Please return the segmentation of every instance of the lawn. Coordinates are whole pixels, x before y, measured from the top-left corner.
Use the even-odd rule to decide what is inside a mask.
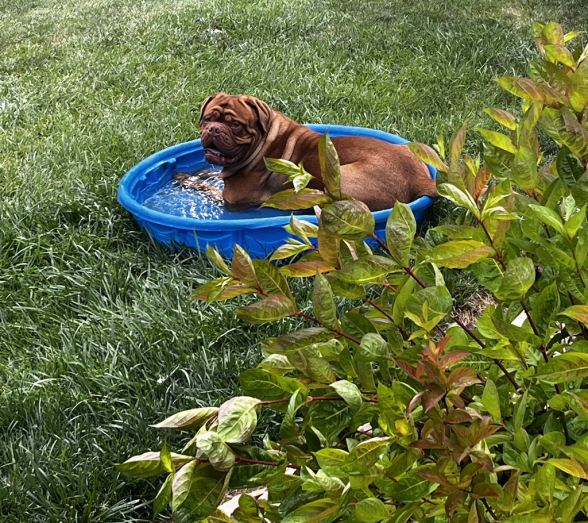
[[[239,391],[236,376],[259,360],[259,341],[293,325],[254,328],[237,321],[231,304],[206,307],[188,300],[193,289],[216,273],[194,252],[167,253],[151,241],[116,202],[117,183],[132,165],[158,150],[196,137],[200,102],[214,91],[254,94],[298,121],[346,124],[377,128],[429,143],[442,131],[448,133],[470,116],[472,126],[488,121],[479,113],[486,106],[514,107],[514,100],[490,80],[496,76],[523,73],[524,63],[535,54],[529,28],[532,19],[561,21],[566,31],[588,29],[588,10],[584,1],[466,0],[461,1],[309,0],[178,0],[174,2],[135,0],[0,0],[0,437],[0,522],[110,522],[151,521],[150,501],[158,489],[158,481],[126,480],[114,471],[112,463],[178,438],[148,427],[174,411],[221,402]],[[438,202],[429,221],[436,222],[446,209]],[[303,298],[309,287],[299,283],[294,290]]]

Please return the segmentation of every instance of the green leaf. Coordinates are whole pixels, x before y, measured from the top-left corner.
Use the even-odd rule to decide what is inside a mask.
[[[544,102],[545,96],[533,81],[527,78],[511,77],[502,77],[494,80],[503,88],[518,97],[528,100],[540,102]]]
[[[273,353],[286,354],[319,342],[330,340],[337,335],[329,330],[322,327],[313,327],[305,329],[297,330],[281,336],[272,340],[267,349]]]
[[[554,62],[559,62],[569,67],[575,67],[575,60],[572,55],[570,51],[563,45],[549,44],[544,46],[546,53],[548,58]]]
[[[429,254],[429,261],[434,261],[435,264],[443,267],[463,269],[479,261],[495,255],[496,253],[493,248],[475,240],[458,240],[439,244],[432,249]]]
[[[560,103],[567,104],[567,99],[566,92],[568,81],[567,75],[556,65],[547,61],[533,61],[529,63],[529,76],[542,91],[550,97]]]
[[[329,384],[336,391],[339,396],[344,399],[346,403],[350,406],[351,410],[355,412],[360,409],[363,404],[363,398],[360,391],[357,386],[350,382],[346,380],[342,380]]]
[[[197,435],[196,444],[199,450],[205,454],[214,468],[221,471],[226,471],[230,469],[235,465],[236,459],[235,455],[227,445],[219,433],[210,431],[206,431]]]
[[[573,109],[577,112],[580,113],[585,110],[588,103],[588,60],[584,60],[579,66],[569,79],[568,96]]]
[[[571,152],[577,155],[581,159],[588,157],[588,130],[579,123],[573,113],[564,107],[558,110],[547,108],[543,110],[539,123],[547,134],[555,140],[558,144],[567,146]]]
[[[194,474],[197,468],[200,464],[197,460],[193,459],[190,463],[180,468],[174,476],[172,483],[172,511],[177,510],[186,500],[189,496]]]
[[[440,184],[438,187],[438,191],[440,195],[445,197],[453,202],[457,205],[464,207],[472,213],[476,218],[480,218],[480,212],[470,194],[465,192],[450,184]]]
[[[432,330],[438,322],[451,312],[453,305],[453,301],[451,295],[445,286],[434,286],[425,288],[413,293],[409,301],[408,301],[406,314],[414,321],[418,322],[421,327],[428,331]]]
[[[549,459],[546,463],[550,464],[566,473],[575,477],[584,479],[588,479],[588,476],[580,464],[573,460],[569,459],[557,459]]]
[[[212,263],[223,272],[228,275],[232,277],[232,273],[219,253],[209,244],[208,244],[206,248],[206,252],[207,256]]]
[[[283,519],[281,523],[326,523],[332,521],[339,510],[339,504],[329,499],[320,499],[302,506],[291,512]]]
[[[584,204],[580,210],[568,220],[565,224],[565,228],[567,235],[570,239],[574,239],[578,231],[586,222],[586,204]]]
[[[263,291],[269,295],[281,294],[287,297],[291,302],[296,303],[286,280],[277,267],[268,261],[262,260],[256,260],[252,262],[259,282]]]
[[[366,333],[361,340],[361,344],[357,350],[356,348],[356,357],[358,361],[371,361],[378,362],[387,359],[389,355],[388,343],[379,334],[373,333]]]
[[[271,354],[259,364],[259,367],[273,374],[278,375],[283,375],[294,370],[294,368],[288,360],[287,356],[280,354]]]
[[[287,297],[283,295],[274,295],[265,299],[244,307],[239,308],[235,312],[240,319],[249,323],[260,324],[271,322],[296,314],[297,310],[293,302]]]
[[[235,278],[242,282],[246,285],[253,288],[259,288],[259,283],[257,279],[251,258],[243,248],[235,243],[232,261],[232,269],[234,278]]]
[[[386,228],[386,233],[387,245],[393,258],[403,267],[408,267],[410,263],[410,253],[413,239],[416,232],[416,222],[411,208],[407,205],[397,201],[387,221]]]
[[[159,423],[151,426],[157,428],[167,428],[177,430],[194,430],[198,428],[209,419],[218,413],[218,407],[204,407],[180,412],[169,417]]]
[[[256,398],[244,396],[238,396],[229,400],[222,405],[219,410],[217,431],[222,440],[228,443],[242,443],[248,440],[255,430],[257,423],[257,410],[260,400]],[[270,374],[271,377],[276,377]]]
[[[307,244],[301,243],[293,244],[289,243],[281,246],[276,249],[272,254],[270,258],[270,261],[280,260],[288,258],[307,251],[311,249]]]
[[[160,453],[160,459],[166,471],[171,473],[174,472],[174,467],[172,463],[172,457],[169,449],[166,442],[164,442],[162,449]]]
[[[335,448],[324,448],[314,453],[315,456],[320,468],[330,475],[338,477],[345,477],[346,475],[341,468],[348,456],[348,453],[343,450]]]
[[[588,354],[582,353],[568,352],[551,359],[546,363],[540,363],[535,376],[538,380],[553,384],[564,383],[578,379],[584,378],[588,376]]]
[[[300,238],[309,245],[312,243],[307,238],[316,238],[318,233],[318,226],[304,220],[299,220],[292,214],[289,224],[283,228],[291,234]]]
[[[561,314],[587,325],[588,325],[588,305],[574,305],[561,312]]]
[[[394,261],[387,257],[376,255],[368,255],[350,263],[342,269],[336,272],[332,273],[332,277],[337,278],[344,282],[355,284],[362,284],[373,283],[382,281],[386,275],[395,272],[399,272],[401,269]]]
[[[541,333],[546,333],[552,320],[559,311],[560,305],[560,298],[556,283],[553,283],[543,289],[535,301],[531,312],[531,316],[536,326]]]
[[[214,302],[223,301],[247,294],[254,294],[258,292],[256,288],[252,288],[239,283],[231,283],[231,278],[222,278],[224,279],[211,281],[199,287],[189,298],[194,299],[204,300],[209,303]]]
[[[265,401],[277,400],[290,398],[294,392],[299,391],[300,399],[301,403],[305,401],[308,394],[307,388],[299,381],[293,378],[287,377],[277,376],[261,369],[249,369],[240,374],[239,381],[243,389],[246,393],[259,399]],[[277,404],[273,406],[276,407],[281,404]]]
[[[499,148],[516,155],[518,150],[514,145],[509,137],[500,133],[488,130],[477,128],[476,130],[480,132],[492,145]]]
[[[496,420],[500,423],[502,419],[501,415],[500,402],[500,397],[495,383],[491,379],[487,379],[481,400],[482,404],[485,408],[492,416]]]
[[[333,203],[323,208],[321,216],[321,221],[327,233],[340,238],[350,240],[360,240],[364,238],[372,236],[374,232],[375,222],[373,215],[367,206],[362,202],[351,200],[342,200]]]
[[[558,154],[556,161],[556,167],[558,175],[565,187],[569,190],[575,186],[577,181],[579,180],[584,172],[584,168],[582,164],[575,154],[573,154],[565,145]]]
[[[213,514],[221,501],[227,489],[230,474],[218,471],[208,464],[200,464],[196,470],[192,470],[189,474],[181,474],[185,467],[176,474],[172,486],[173,495],[172,506],[175,523],[191,523],[202,520]]]
[[[302,164],[297,165],[287,160],[264,158],[265,165],[270,171],[287,176],[288,180],[294,185],[294,194],[298,193],[304,189],[311,180],[313,176],[305,170]]]
[[[375,480],[376,485],[388,496],[397,503],[407,503],[419,501],[437,488],[437,485],[422,477],[417,475],[418,469],[413,469],[400,478],[396,483],[387,478],[379,479]]]
[[[166,508],[170,504],[172,497],[172,484],[174,477],[173,473],[166,478],[166,480],[158,492],[154,501],[154,509],[153,507],[154,515],[153,513],[154,518]]]
[[[448,167],[439,157],[435,150],[428,145],[414,142],[408,144],[409,149],[420,159],[424,162],[434,167],[438,170],[444,172],[448,172]]]
[[[494,119],[499,123],[504,126],[511,130],[516,130],[516,124],[515,117],[509,112],[505,110],[494,108],[488,108],[483,111]]]
[[[282,191],[271,196],[266,202],[262,204],[262,207],[271,207],[283,210],[294,210],[307,209],[316,206],[322,206],[330,203],[334,200],[323,191],[305,188],[296,194],[293,189]]]
[[[382,438],[373,438],[363,441],[353,448],[347,457],[346,462],[342,465],[342,469],[347,472],[365,472],[377,462],[391,441],[391,437],[384,437]]]
[[[588,170],[585,171],[572,188],[571,193],[575,200],[578,205],[583,205],[588,203]]]
[[[527,147],[521,147],[515,155],[512,166],[511,177],[513,182],[523,189],[528,190],[534,190],[537,182],[537,157],[534,151]]]
[[[336,274],[331,274],[326,276],[331,286],[333,293],[337,296],[354,300],[362,300],[366,295],[366,290],[362,285],[346,282],[337,278]]]
[[[537,492],[544,503],[551,504],[553,501],[555,489],[556,477],[556,470],[554,466],[548,463],[546,463],[540,468],[535,477],[535,484]]]
[[[298,435],[297,426],[295,421],[295,417],[297,410],[301,405],[298,399],[299,390],[295,390],[289,401],[287,409],[284,418],[280,427],[280,438],[287,439],[294,438]]]
[[[560,216],[554,211],[550,208],[538,205],[531,204],[528,208],[532,209],[533,213],[539,221],[549,226],[553,227],[556,231],[565,236],[567,236],[563,222]]]
[[[285,276],[299,278],[315,276],[318,273],[332,272],[334,268],[321,260],[314,260],[312,261],[302,261],[283,266],[278,270]]]
[[[579,484],[571,493],[558,507],[556,513],[559,519],[561,518],[562,523],[572,523],[576,515],[584,505],[586,499],[582,497],[583,489],[583,485]]]
[[[327,132],[321,138],[319,142],[319,161],[321,169],[322,180],[326,188],[327,193],[335,199],[341,199],[340,176],[340,166],[338,154]]]
[[[535,266],[531,258],[514,258],[507,263],[507,270],[504,275],[500,288],[496,291],[495,295],[498,300],[503,301],[519,300],[523,298],[528,290],[531,288],[535,281]]]
[[[449,143],[449,147],[450,157],[451,161],[459,161],[463,148],[465,142],[466,134],[466,130],[465,125],[463,125],[454,132],[451,138]]]
[[[169,472],[160,459],[160,452],[147,452],[140,455],[134,456],[123,463],[114,465],[117,470],[135,478],[145,478]],[[187,456],[171,453],[173,468],[181,466],[195,459],[191,456]]]
[[[335,331],[339,329],[339,322],[337,316],[337,310],[334,302],[333,293],[330,285],[327,279],[322,274],[317,274],[315,278],[312,299],[314,314],[321,324],[330,329]]]
[[[390,516],[385,504],[380,500],[376,498],[365,498],[357,503],[355,506],[355,519],[360,522],[365,523],[377,523]]]

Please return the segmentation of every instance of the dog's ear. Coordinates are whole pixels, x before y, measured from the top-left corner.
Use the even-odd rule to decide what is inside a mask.
[[[243,102],[251,107],[257,112],[258,120],[264,132],[267,132],[270,126],[271,121],[272,117],[272,111],[270,107],[264,102],[252,96],[244,96],[242,99]]]
[[[202,120],[207,106],[209,105],[211,101],[222,94],[223,93],[217,93],[205,99],[201,106],[200,115],[199,125],[203,124],[202,123]]]

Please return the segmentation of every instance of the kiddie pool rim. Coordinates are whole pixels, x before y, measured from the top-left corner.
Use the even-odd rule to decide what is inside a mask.
[[[141,176],[143,172],[159,164],[191,150],[200,144],[200,138],[192,141],[181,143],[162,150],[146,158],[137,164],[126,173],[119,184],[118,199],[120,204],[137,218],[165,226],[186,230],[222,231],[240,229],[259,229],[269,227],[287,226],[290,221],[290,215],[265,218],[259,218],[220,220],[203,219],[175,216],[149,209],[136,201],[130,194],[130,190],[136,178]],[[394,134],[368,128],[338,125],[316,124],[304,124],[311,129],[321,133],[329,132],[331,136],[362,136],[375,138],[392,143],[403,145],[411,142]],[[408,204],[415,214],[420,211],[424,211],[434,203],[434,199],[424,196]],[[372,212],[376,222],[385,220],[390,213],[391,209]],[[296,217],[318,225],[317,217],[313,214],[296,215]],[[437,169],[427,164],[431,177],[436,180]]]

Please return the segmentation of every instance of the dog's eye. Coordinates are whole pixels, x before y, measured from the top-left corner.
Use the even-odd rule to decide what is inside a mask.
[[[237,129],[241,127],[241,124],[238,122],[231,122],[230,126],[232,127],[230,128]]]
[[[202,121],[205,123],[207,123],[211,122],[211,118],[206,118]]]

